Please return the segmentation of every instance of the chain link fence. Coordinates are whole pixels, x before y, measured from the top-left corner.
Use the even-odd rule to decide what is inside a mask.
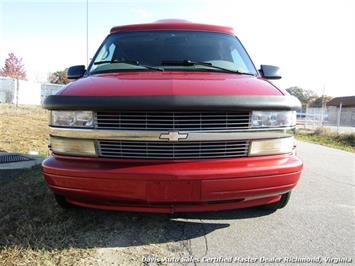
[[[355,133],[355,107],[330,106],[318,108],[307,107],[305,112],[299,112],[297,115],[297,128],[301,129],[314,130],[320,128],[327,128],[332,131],[339,133]]]

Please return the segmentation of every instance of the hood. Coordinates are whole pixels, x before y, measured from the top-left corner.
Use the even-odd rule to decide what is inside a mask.
[[[247,75],[242,75],[226,73],[206,72],[153,72],[148,71],[144,72],[131,72],[109,73],[90,76],[83,78],[69,84],[57,94],[64,96],[145,96],[168,95],[248,95],[279,96],[284,94],[270,83],[260,78]]]

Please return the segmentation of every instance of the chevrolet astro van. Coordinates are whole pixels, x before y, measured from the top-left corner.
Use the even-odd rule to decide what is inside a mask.
[[[259,206],[275,210],[283,207],[288,203],[291,191],[296,185],[300,177],[303,164],[297,157],[294,135],[296,120],[296,111],[300,106],[300,102],[268,81],[281,78],[277,67],[266,65],[256,68],[232,28],[212,25],[199,24],[178,20],[163,20],[152,23],[113,27],[87,68],[82,65],[69,67],[67,77],[74,80],[56,94],[46,98],[44,108],[50,110],[50,155],[43,163],[43,174],[59,205],[66,208],[77,205],[85,207],[111,210],[166,213],[211,211]]]

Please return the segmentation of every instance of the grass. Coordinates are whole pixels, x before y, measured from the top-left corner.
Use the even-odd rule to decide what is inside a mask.
[[[57,208],[50,192],[45,185],[39,168],[34,168],[18,177],[15,182],[0,183],[0,265],[51,265],[81,263],[84,264],[83,258],[89,258],[93,250],[82,248],[73,248],[77,234],[86,229],[85,224],[90,222],[88,217],[81,217],[83,214],[79,212],[71,217],[61,211]]]
[[[63,210],[57,205],[51,192],[47,187],[39,167],[27,171],[13,179],[5,181],[0,179],[0,265],[100,265],[104,264],[141,265],[141,257],[150,254],[154,254],[162,256],[170,256],[177,255],[180,248],[179,239],[172,239],[163,236],[169,231],[170,220],[163,216],[128,213],[106,212],[81,208],[70,210]],[[45,156],[47,155],[48,135],[48,112],[37,106],[16,106],[5,104],[0,104],[0,150],[11,152],[26,153],[33,151]],[[114,248],[113,252],[105,248]]]
[[[46,185],[39,168],[37,167],[23,173],[14,180],[5,182],[0,179],[0,265],[119,265],[141,265],[143,256],[151,254],[161,257],[178,256],[182,250],[181,246],[186,242],[183,234],[179,231],[176,238],[174,231],[178,225],[167,216],[118,212],[108,212],[91,209],[79,208],[64,210],[57,205],[51,192]],[[191,223],[191,228],[185,229],[193,232],[201,230],[195,223]]]
[[[17,108],[13,105],[4,104],[0,104],[0,151],[2,150],[10,152],[29,153],[30,151],[34,151],[41,155],[46,156],[48,152],[47,146],[48,144],[48,111],[45,110],[38,106],[32,106],[24,105]],[[337,134],[325,129],[320,129],[313,132],[298,131],[296,136],[298,139],[323,145],[348,151],[355,152],[355,134]]]
[[[45,183],[39,168],[35,168],[25,172],[13,180],[4,182],[0,178],[0,265],[109,265],[113,264],[128,265],[141,265],[143,256],[151,254],[161,257],[176,257],[187,249],[189,239],[199,237],[210,231],[217,230],[220,225],[212,223],[205,227],[196,222],[188,223],[179,222],[162,215],[155,215],[107,212],[79,208],[72,210],[66,211],[59,208]],[[48,131],[48,112],[36,106],[20,106],[16,108],[11,105],[0,104],[0,150],[11,152],[27,153],[34,150],[43,155],[47,155]],[[354,135],[337,135],[318,131],[308,134],[298,132],[297,137],[302,140],[310,141],[354,152]]]
[[[307,132],[298,130],[296,133],[296,137],[297,139],[314,143],[351,152],[355,152],[355,133],[348,133],[338,134],[333,132],[329,129],[323,128],[319,128],[312,132]]]
[[[16,108],[14,105],[4,104],[0,104],[0,150],[11,152],[23,153],[26,154],[30,152],[36,152],[40,155],[46,156],[48,152],[48,112],[39,106],[20,106]]]

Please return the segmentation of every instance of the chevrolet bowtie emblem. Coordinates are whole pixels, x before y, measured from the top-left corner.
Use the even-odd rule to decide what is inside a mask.
[[[167,133],[162,133],[159,138],[161,139],[165,139],[169,141],[179,141],[181,139],[187,139],[188,135],[187,133],[171,132]]]

